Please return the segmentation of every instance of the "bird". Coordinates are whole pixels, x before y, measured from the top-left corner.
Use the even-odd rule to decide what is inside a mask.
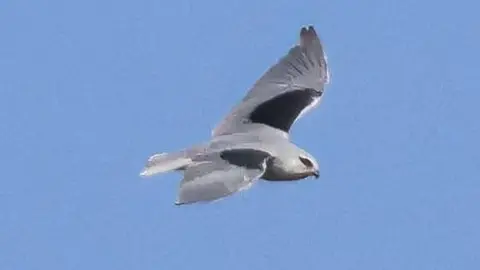
[[[323,97],[325,87],[330,81],[330,74],[323,46],[313,26],[309,25],[300,28],[299,41],[255,82],[246,95],[213,130],[209,141],[175,152],[153,154],[147,161],[139,176],[146,177],[174,171],[183,173],[183,178],[180,183],[175,205],[181,205],[217,201],[238,192],[249,189],[255,183],[260,180],[276,182],[301,180],[311,177],[319,178],[319,164],[313,156],[290,140],[290,130],[294,122],[317,105]]]

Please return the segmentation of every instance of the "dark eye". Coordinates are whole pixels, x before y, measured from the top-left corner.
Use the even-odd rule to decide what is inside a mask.
[[[303,157],[299,157],[300,161],[307,167],[313,167],[313,166],[312,162],[308,159]]]

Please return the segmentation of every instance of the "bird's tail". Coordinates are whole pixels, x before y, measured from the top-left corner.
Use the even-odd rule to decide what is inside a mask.
[[[151,176],[156,174],[168,172],[176,170],[182,170],[191,164],[193,156],[201,152],[201,148],[193,148],[185,150],[171,153],[160,153],[152,155],[148,160],[143,170],[141,171],[140,176],[146,177]]]

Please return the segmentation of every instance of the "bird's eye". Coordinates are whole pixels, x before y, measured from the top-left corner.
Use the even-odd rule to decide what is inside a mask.
[[[300,161],[307,167],[313,167],[313,166],[312,162],[308,159],[303,157],[299,157]]]

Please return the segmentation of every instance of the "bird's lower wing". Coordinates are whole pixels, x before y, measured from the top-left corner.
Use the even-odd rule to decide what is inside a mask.
[[[238,191],[244,190],[248,188],[265,173],[268,156],[261,153],[251,152],[245,153],[245,150],[234,150],[232,151],[226,151],[213,157],[208,157],[189,166],[184,173],[184,177],[180,184],[180,188],[176,204],[178,205],[217,200],[230,195]]]

